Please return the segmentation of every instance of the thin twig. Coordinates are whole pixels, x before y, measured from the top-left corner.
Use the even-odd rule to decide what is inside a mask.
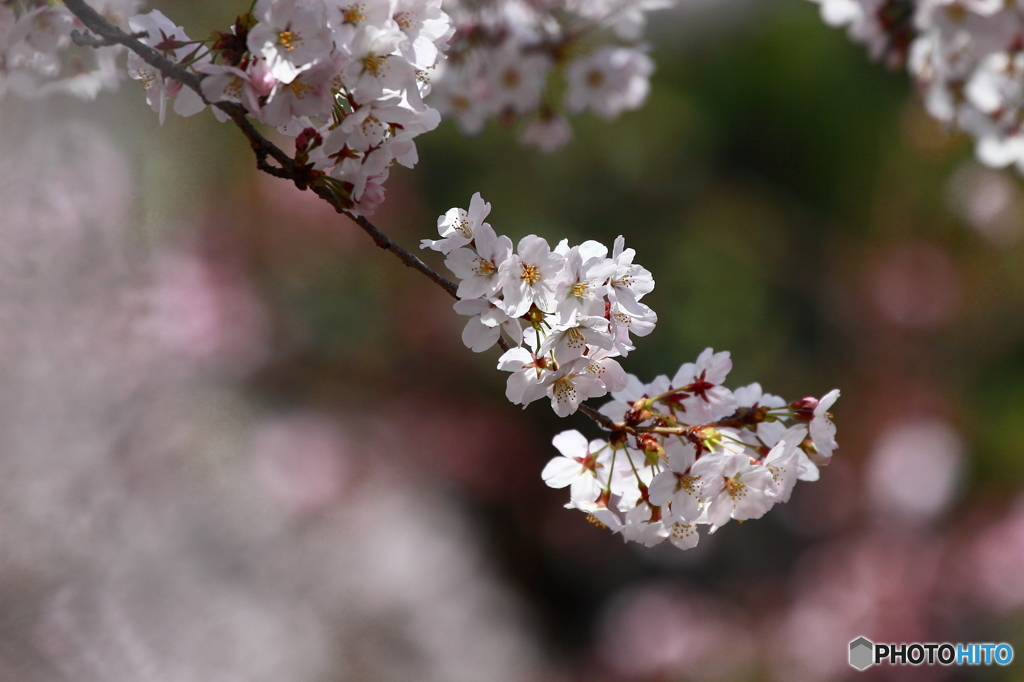
[[[84,34],[77,30],[73,30],[70,35],[72,42],[79,46],[90,47],[94,48],[112,46],[120,44],[119,42],[107,38],[101,39],[87,33]],[[137,39],[147,37],[148,33],[146,31],[130,34],[130,36]]]
[[[579,411],[589,417],[603,427],[611,431],[621,430],[617,428],[618,424],[608,417],[602,414],[588,405],[581,403],[579,406]]]

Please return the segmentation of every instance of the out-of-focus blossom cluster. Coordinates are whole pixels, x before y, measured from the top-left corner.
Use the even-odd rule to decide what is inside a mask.
[[[455,0],[445,4],[457,28],[446,61],[434,79],[435,91],[431,100],[444,114],[453,116],[467,134],[479,132],[489,118],[498,117],[505,122],[527,121],[520,134],[520,141],[550,152],[568,142],[573,132],[562,111],[580,113],[589,110],[609,120],[641,105],[647,96],[653,63],[639,43],[646,21],[645,12],[673,6],[675,0],[573,0],[564,3],[515,0],[499,2],[474,2]]]
[[[245,680],[249,682],[339,680],[510,682],[540,678],[542,663],[513,596],[492,571],[472,527],[450,495],[394,469],[358,457],[380,443],[386,420],[319,407],[268,408],[238,388],[237,378],[267,362],[270,318],[234,248],[229,256],[199,235],[186,251],[160,239],[139,248],[135,185],[139,176],[115,143],[125,134],[82,122],[44,121],[40,105],[30,117],[4,112],[0,138],[0,242],[4,256],[0,276],[0,497],[3,501],[0,546],[0,598],[5,612],[24,616],[0,619],[0,639],[22,643],[0,651],[0,680],[102,682]],[[389,433],[410,450],[413,441],[391,429]]]
[[[509,373],[506,395],[511,402],[525,406],[547,395],[557,415],[566,416],[576,411],[581,401],[626,388],[626,375],[615,359],[632,351],[631,334],[645,336],[653,330],[658,316],[639,300],[655,287],[650,271],[633,262],[635,250],[625,248],[622,236],[617,238],[610,256],[607,247],[591,239],[573,248],[563,239],[553,250],[544,238],[529,235],[520,240],[515,251],[509,236],[498,236],[486,221],[491,206],[477,193],[472,198],[469,209],[453,208],[438,218],[439,240],[423,240],[421,247],[434,249],[447,255],[446,264],[459,280],[455,311],[471,317],[462,335],[466,346],[479,353],[497,344],[502,333],[515,345],[499,358],[498,368]]]
[[[989,166],[1002,167],[1014,164],[1024,173],[1024,8],[1018,3],[999,0],[814,0],[820,3],[822,17],[828,24],[847,27],[851,38],[868,46],[872,55],[894,67],[906,65],[921,91],[928,111],[939,120],[963,129],[975,139],[977,157]]]
[[[733,364],[729,353],[706,349],[694,363],[684,363],[671,379],[661,375],[646,385],[630,374],[626,388],[612,393],[614,399],[600,409],[621,428],[608,438],[589,441],[575,429],[558,434],[552,442],[562,455],[551,460],[542,472],[545,483],[554,488],[570,487],[570,502],[565,506],[586,512],[593,521],[632,541],[651,547],[668,539],[677,547],[688,550],[698,543],[697,525],[708,525],[712,533],[732,519],[742,521],[761,517],[776,504],[788,501],[798,480],[817,481],[820,465],[827,465],[837,444],[829,409],[840,394],[835,389],[819,400],[808,397],[788,404],[781,398],[764,392],[757,383],[732,391],[722,385]]]
[[[39,0],[9,0],[0,4],[0,97],[8,91],[28,99],[62,91],[84,99],[94,99],[99,92],[116,88],[119,76],[116,60],[123,47],[80,48],[71,44],[71,31],[84,28],[62,4]],[[136,12],[142,0],[98,0],[92,3],[93,8],[112,23],[127,30],[127,17]]]
[[[414,137],[438,126],[440,114],[422,102],[429,89],[428,75],[452,31],[438,0],[370,0],[362,3],[345,0],[258,0],[250,14],[240,16],[229,31],[217,33],[212,41],[190,41],[183,30],[157,10],[131,19],[131,30],[148,34],[142,40],[182,66],[202,76],[202,96],[166,78],[135,54],[129,56],[129,74],[144,85],[150,105],[163,118],[170,101],[175,112],[187,117],[204,109],[206,102],[234,102],[256,119],[296,138],[296,161],[309,170],[312,182],[330,187],[346,207],[359,214],[371,214],[383,200],[383,184],[394,161],[411,168],[418,160]],[[214,112],[220,120],[227,120],[227,115],[215,107]]]

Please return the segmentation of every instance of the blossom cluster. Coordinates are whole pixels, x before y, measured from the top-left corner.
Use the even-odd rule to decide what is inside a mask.
[[[84,99],[94,99],[101,91],[114,89],[118,82],[119,70],[115,61],[124,48],[116,46],[94,48],[79,48],[71,44],[71,31],[84,29],[63,5],[45,0],[10,0],[0,3],[0,96],[9,91],[22,97],[31,98],[62,92]],[[136,12],[141,0],[94,0],[92,7],[112,24],[127,30],[127,17]]]
[[[622,535],[625,540],[653,546],[667,539],[682,550],[695,546],[699,539],[697,525],[707,525],[712,533],[732,519],[740,521],[762,517],[775,504],[787,502],[797,481],[817,481],[820,466],[828,463],[836,446],[835,429],[828,411],[840,394],[835,389],[819,400],[810,397],[787,404],[782,398],[764,392],[757,383],[732,391],[722,385],[733,364],[728,352],[714,353],[709,347],[692,363],[683,364],[671,379],[663,375],[646,385],[630,374],[626,388],[612,393],[613,399],[600,410],[616,423],[611,437],[589,441],[575,429],[558,434],[552,442],[562,455],[552,459],[541,473],[551,488],[570,488],[570,501],[565,507],[581,510],[595,523]]]
[[[634,350],[630,335],[645,336],[653,330],[658,316],[639,299],[655,288],[651,272],[633,262],[635,251],[625,247],[623,237],[617,237],[610,255],[607,247],[591,239],[571,248],[564,239],[552,249],[545,239],[531,234],[521,239],[514,250],[510,237],[497,235],[486,219],[491,209],[478,193],[473,196],[468,210],[454,207],[438,219],[439,240],[423,240],[421,247],[440,251],[447,256],[445,264],[459,280],[455,311],[470,318],[463,332],[463,343],[478,353],[495,345],[504,331],[507,351],[499,358],[498,368],[509,373],[506,394],[511,403],[525,405],[547,396],[559,417],[574,413],[582,401],[626,388],[626,374],[615,359]]]
[[[852,38],[868,45],[872,54],[894,66],[905,64],[921,90],[928,112],[942,121],[963,129],[976,139],[976,156],[986,164],[998,167],[1014,164],[1024,173],[1024,5],[998,0],[815,0],[821,4],[822,18],[831,25],[847,27]]]
[[[296,160],[310,171],[312,182],[329,187],[344,207],[356,214],[371,215],[383,200],[385,181],[394,162],[411,167],[419,160],[413,138],[438,126],[441,113],[452,114],[467,133],[478,132],[489,117],[526,121],[520,140],[549,151],[569,141],[572,132],[563,112],[591,112],[608,119],[640,106],[647,97],[653,64],[640,40],[648,11],[670,7],[675,0],[573,0],[563,3],[540,3],[521,0],[486,2],[427,0],[259,0],[226,31],[215,31],[210,39],[195,40],[159,10],[136,15],[142,0],[97,0],[90,5],[112,23],[129,32],[169,60],[201,79],[201,94],[165,75],[134,52],[129,52],[127,74],[145,88],[148,103],[164,122],[168,108],[185,117],[201,112],[209,103],[230,102],[241,106],[254,119],[298,140]],[[63,90],[87,98],[117,86],[119,46],[83,48],[71,44],[71,31],[85,29],[65,7],[49,0],[10,0],[0,3],[0,95],[8,89],[30,97]],[[213,111],[222,122],[228,116],[216,107]]]
[[[571,137],[571,128],[562,112],[580,113],[589,110],[609,120],[642,105],[647,96],[653,63],[637,41],[641,38],[648,11],[672,6],[675,0],[572,0],[562,3],[509,0],[502,2],[472,2],[468,0],[454,0],[446,4],[456,28],[447,60],[437,74],[432,102],[445,114],[453,116],[467,134],[478,133],[491,116],[507,122],[526,120],[519,141],[550,151],[566,143]],[[564,78],[564,96],[551,80],[554,74]]]
[[[132,31],[147,33],[144,41],[180,65],[203,77],[201,92],[207,102],[234,102],[258,121],[301,139],[297,142],[297,160],[317,171],[316,181],[330,187],[346,207],[358,214],[371,214],[383,199],[383,184],[394,161],[411,168],[418,160],[414,137],[439,125],[439,113],[422,102],[429,89],[429,74],[453,30],[438,0],[257,0],[251,13],[239,17],[230,31],[217,33],[211,45],[189,40],[183,30],[157,10],[130,20]],[[162,75],[134,54],[129,57],[129,74],[145,86],[149,103],[163,117],[170,99],[176,112],[188,116],[203,109],[203,98]],[[218,109],[213,110],[221,121],[228,117]]]

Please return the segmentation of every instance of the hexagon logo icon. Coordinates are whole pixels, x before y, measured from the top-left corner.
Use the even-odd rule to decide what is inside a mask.
[[[851,666],[861,671],[864,670],[873,664],[873,643],[864,637],[859,637],[849,643],[849,662]]]

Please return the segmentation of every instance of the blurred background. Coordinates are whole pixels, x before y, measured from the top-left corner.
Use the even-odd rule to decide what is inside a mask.
[[[818,483],[798,485],[791,501],[755,523],[730,524],[689,551],[631,546],[589,524],[539,478],[555,434],[570,427],[598,434],[583,415],[559,421],[542,402],[522,411],[506,402],[496,351],[476,355],[464,348],[450,299],[312,196],[257,172],[241,135],[205,114],[159,125],[134,82],[90,105],[62,98],[0,106],[0,679],[100,681],[414,681],[1017,680],[1022,668],[873,668],[858,674],[847,665],[848,641],[1009,642],[1024,653],[1024,190],[1019,176],[979,166],[965,140],[926,117],[903,74],[886,72],[800,0],[719,0],[655,15],[649,35],[657,68],[648,104],[614,123],[579,117],[572,145],[549,156],[517,145],[514,130],[492,123],[478,138],[464,138],[451,123],[419,139],[420,165],[394,171],[375,223],[406,247],[435,236],[436,216],[481,191],[498,233],[608,242],[623,233],[658,283],[647,299],[661,323],[622,364],[644,381],[673,372],[708,346],[733,352],[732,388],[754,381],[789,400],[842,389],[834,411],[841,447]],[[229,25],[245,3],[152,1],[195,37]]]

